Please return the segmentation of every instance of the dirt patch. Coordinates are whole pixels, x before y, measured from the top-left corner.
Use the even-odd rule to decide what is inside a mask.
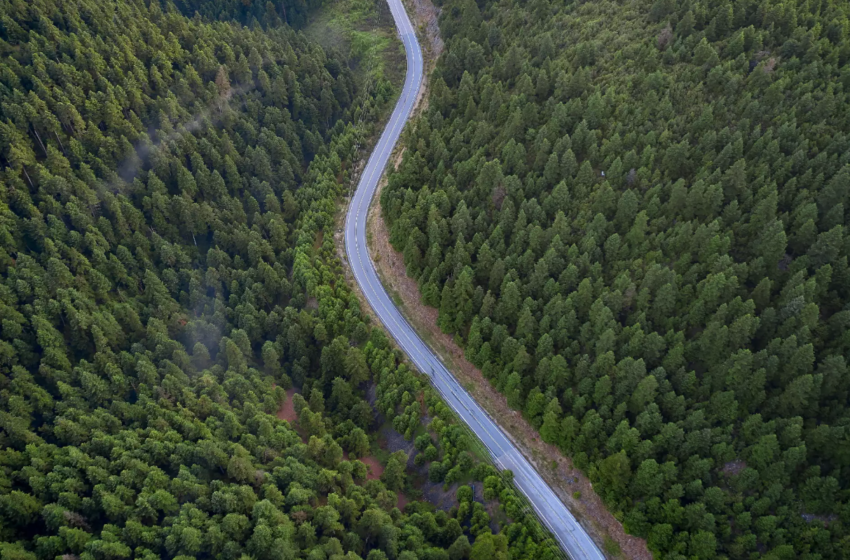
[[[811,523],[817,521],[823,523],[824,525],[828,525],[838,519],[837,515],[832,514],[828,515],[820,515],[814,514],[804,513],[800,515],[807,523]]]
[[[420,405],[420,418],[424,418],[427,417],[427,413],[428,409],[425,402],[424,391],[420,391],[417,396],[417,400]],[[424,419],[422,421],[423,425],[427,425],[430,421],[430,420],[426,422]]]
[[[506,397],[497,391],[474,365],[465,359],[463,349],[454,342],[452,337],[441,332],[436,323],[438,310],[422,304],[417,282],[407,276],[402,254],[389,245],[389,233],[378,204],[374,204],[369,214],[368,227],[368,239],[373,260],[382,282],[396,302],[401,302],[399,309],[425,341],[443,360],[452,372],[492,417],[502,419],[500,424],[514,443],[601,546],[606,535],[617,543],[626,557],[641,560],[650,560],[652,556],[643,539],[626,534],[621,523],[608,511],[601,499],[594,491],[588,478],[572,465],[571,460],[563,456],[558,448],[542,441],[537,431],[519,413],[508,406]],[[374,200],[380,200],[380,191],[386,182],[382,180]],[[577,500],[572,494],[577,491],[581,493]]]
[[[435,506],[438,510],[448,511],[457,505],[456,493],[459,486],[456,482],[444,490],[444,483],[434,483],[427,480],[422,483],[420,488],[426,500]]]
[[[368,470],[367,476],[367,480],[379,480],[384,471],[384,467],[375,457],[370,455],[358,459],[367,466]]]
[[[448,511],[457,506],[457,493],[460,483],[454,483],[448,486],[441,482],[436,484],[428,479],[428,465],[426,464],[416,469],[419,478],[417,486],[422,493],[425,500],[432,504],[439,510]],[[483,483],[477,481],[472,483],[474,500],[482,504],[490,517],[490,526],[494,533],[498,533],[499,527],[499,518],[506,519],[500,508],[499,500],[485,500],[483,494]]]
[[[366,391],[366,400],[371,407],[376,408],[377,398],[377,383],[372,382],[367,385]]]
[[[404,439],[403,435],[390,426],[384,426],[379,433],[379,439],[382,448],[386,449],[391,453],[398,451],[403,451],[408,455],[408,460],[406,465],[408,469],[414,468],[414,460],[417,453],[413,442]]]
[[[436,60],[442,53],[444,49],[444,44],[440,34],[438,20],[441,10],[433,4],[431,0],[404,0],[408,13],[412,16],[413,24],[417,30],[417,34],[422,41],[429,56],[426,59]]]
[[[734,476],[739,474],[747,467],[746,463],[742,460],[735,460],[729,462],[725,464],[721,470],[722,473],[729,476]]]
[[[277,413],[277,418],[281,420],[286,420],[291,424],[298,420],[298,416],[293,405],[292,396],[299,391],[293,388],[286,391],[286,399],[282,404]]]
[[[383,465],[373,456],[369,455],[369,456],[359,458],[359,461],[363,462],[367,467],[367,480],[379,480],[384,471]],[[397,498],[397,505],[398,509],[403,511],[405,507],[411,500],[402,492],[396,492]]]

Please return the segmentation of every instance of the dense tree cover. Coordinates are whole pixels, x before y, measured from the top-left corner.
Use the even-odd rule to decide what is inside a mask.
[[[846,368],[850,346],[850,234],[845,212],[850,202],[850,10],[847,3],[830,0],[659,0],[574,2],[445,0],[440,24],[448,46],[435,71],[429,107],[408,135],[406,155],[381,198],[393,245],[404,254],[408,274],[418,279],[424,302],[439,309],[439,327],[465,344],[467,355],[549,441],[574,458],[630,532],[645,537],[659,557],[845,558],[850,547],[850,374]]]
[[[130,558],[383,559],[546,558],[552,547],[493,468],[475,461],[458,426],[423,380],[405,367],[380,331],[371,329],[342,277],[330,235],[337,196],[347,183],[354,150],[392,100],[392,86],[383,80],[365,96],[357,91],[346,61],[329,55],[288,26],[252,30],[227,22],[211,23],[155,1],[107,0],[68,2],[11,0],[0,3],[0,354],[0,556],[5,560],[72,558],[99,560]],[[445,514],[420,501],[399,512],[395,493],[410,488],[404,453],[392,455],[381,480],[366,480],[367,468],[357,458],[369,453],[374,419],[363,389],[370,380],[377,382],[380,411],[421,447],[439,482],[479,477],[516,523],[493,536],[486,512],[462,486],[457,508]],[[294,381],[310,399],[296,397],[297,427],[274,416]],[[435,417],[425,431],[411,396],[423,395]]]
[[[196,13],[208,19],[234,20],[252,27],[258,24],[267,27],[274,27],[284,23],[296,28],[303,26],[306,22],[310,11],[323,4],[325,0],[278,0],[274,2],[257,0],[174,0],[174,4],[181,12],[190,17]]]

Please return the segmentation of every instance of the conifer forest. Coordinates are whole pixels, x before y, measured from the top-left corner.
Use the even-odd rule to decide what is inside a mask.
[[[410,370],[383,332],[371,326],[343,275],[332,237],[339,195],[348,188],[358,146],[372,136],[398,92],[386,76],[358,79],[351,53],[311,42],[300,29],[326,3],[174,0],[1,0],[0,5],[0,431],[0,556],[1,560],[238,559],[495,560],[554,557],[552,542],[526,514],[509,482],[478,454],[472,441],[424,378]],[[433,484],[453,485],[452,506],[438,509],[417,497],[413,475],[428,460]],[[383,451],[380,477],[361,460],[375,454],[378,425],[383,421],[411,442],[412,453]],[[296,418],[278,419],[283,404],[294,407]],[[384,13],[385,3],[367,1],[364,10]],[[488,512],[470,484],[493,506]]]
[[[498,472],[473,436],[374,320],[347,277],[335,237],[346,195],[400,93],[398,68],[366,58],[404,55],[385,0],[0,0],[0,560],[556,560],[563,556],[514,488],[510,473]],[[444,48],[428,78],[424,107],[410,123],[376,206],[425,304],[438,310],[438,326],[529,423],[590,479],[608,510],[660,560],[849,560],[850,542],[850,2],[831,0],[435,0]],[[367,20],[388,30],[391,41],[308,32],[316,18],[334,22]],[[390,432],[403,449],[388,449]],[[404,0],[409,12],[424,0]]]
[[[394,247],[403,253],[407,274],[417,280],[423,301],[439,310],[439,328],[463,345],[466,355],[521,414],[589,476],[595,489],[629,533],[643,537],[656,558],[833,559],[850,558],[850,231],[850,4],[834,0],[530,0],[443,0],[440,25],[446,47],[432,78],[428,107],[407,133],[406,152],[380,199]]]

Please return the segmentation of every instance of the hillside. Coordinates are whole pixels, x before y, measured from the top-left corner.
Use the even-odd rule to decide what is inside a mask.
[[[850,375],[848,371],[850,300],[850,245],[845,208],[850,202],[850,27],[847,4],[826,1],[804,2],[605,1],[567,3],[445,0],[440,25],[447,46],[433,77],[429,108],[410,131],[403,160],[383,191],[381,203],[393,246],[403,252],[408,275],[416,279],[424,302],[439,309],[439,326],[465,346],[467,356],[535,427],[582,469],[629,532],[646,538],[655,555],[667,558],[843,558],[850,545]]]
[[[509,483],[478,458],[475,447],[424,379],[410,372],[379,329],[372,329],[343,279],[330,234],[338,195],[348,186],[357,144],[366,143],[391,105],[395,87],[379,73],[364,90],[347,53],[325,49],[292,26],[301,25],[265,3],[264,18],[240,10],[252,3],[201,3],[105,0],[72,2],[7,0],[0,3],[0,437],[0,556],[3,560],[160,558],[199,559],[369,558],[374,559],[551,558],[552,545],[524,513]],[[425,458],[456,491],[446,512],[418,499],[404,505],[401,494],[418,497],[414,470]],[[411,441],[415,458],[399,450],[376,461],[378,417]],[[485,491],[483,500],[466,484],[474,481]]]

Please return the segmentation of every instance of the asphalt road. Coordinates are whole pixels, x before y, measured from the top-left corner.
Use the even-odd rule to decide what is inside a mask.
[[[514,472],[514,483],[528,499],[542,521],[554,535],[565,552],[574,560],[584,559],[601,560],[604,555],[566,507],[492,419],[465,390],[401,315],[379,280],[369,254],[366,239],[366,226],[369,207],[389,158],[412,109],[423,79],[423,63],[421,49],[407,14],[400,0],[387,0],[406,51],[407,69],[403,90],[386,127],[363,172],[347,213],[345,227],[345,243],[347,257],[356,281],[379,319],[419,370],[428,375],[444,399],[486,446],[498,467]]]

